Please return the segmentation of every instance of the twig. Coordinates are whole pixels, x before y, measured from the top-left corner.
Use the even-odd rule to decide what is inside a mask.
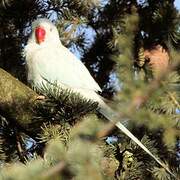
[[[45,171],[47,172],[43,172],[41,176],[42,178],[46,178],[51,177],[51,176],[59,173],[65,169],[66,165],[67,164],[63,161],[60,161],[60,162],[48,170]]]

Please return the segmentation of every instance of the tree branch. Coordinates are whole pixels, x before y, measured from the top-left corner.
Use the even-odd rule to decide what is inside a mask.
[[[36,130],[31,126],[38,122],[39,125],[38,119],[34,118],[35,114],[34,107],[37,107],[37,104],[39,104],[42,102],[36,100],[38,94],[36,93],[31,89],[19,81],[11,75],[2,69],[0,67],[0,114],[4,116],[8,120],[14,123],[27,131],[28,131],[32,132]]]

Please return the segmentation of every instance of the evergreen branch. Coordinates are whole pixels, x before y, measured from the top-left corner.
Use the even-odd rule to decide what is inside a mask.
[[[174,96],[171,92],[167,92],[167,93],[173,102],[177,107],[179,109],[180,109],[180,105],[176,98]]]
[[[2,69],[0,69],[0,110],[1,114],[15,125],[26,133],[31,133],[30,137],[38,135],[36,131],[40,129],[40,125],[44,122],[49,121],[52,117],[56,115],[58,121],[63,118],[68,121],[72,119],[72,120],[76,119],[85,114],[92,111],[97,108],[97,104],[89,100],[82,98],[79,94],[75,94],[69,91],[63,91],[56,87],[52,88],[45,87],[44,91],[50,99],[38,100],[39,95],[37,94],[31,89],[13,77]],[[61,116],[62,118],[58,118]]]
[[[180,65],[180,62],[174,62],[167,70],[163,72],[146,87],[146,90],[141,89],[143,90],[140,93],[140,95],[134,97],[129,105],[128,111],[119,113],[118,114],[119,119],[124,118],[130,117],[131,118],[130,114],[134,114],[134,111],[136,111],[136,108],[141,106],[146,103],[151,96],[154,92],[157,88],[158,89],[164,79],[166,79],[167,76]],[[108,135],[114,128],[114,124],[108,124],[106,128],[101,131],[97,134],[98,137],[102,137]],[[136,93],[137,92],[133,93],[136,94]],[[172,99],[175,100],[177,99]],[[179,108],[179,103],[178,106]]]
[[[162,72],[163,73],[160,73],[158,77],[155,78],[157,79],[152,80],[152,82],[147,86],[146,90],[144,90],[140,93],[143,95],[138,96],[134,96],[136,97],[132,100],[133,104],[132,102],[132,108],[134,107],[138,107],[143,105],[143,104],[147,102],[148,98],[149,99],[156,89],[158,89],[161,84],[162,81],[166,79],[169,74],[174,70],[178,68],[180,66],[180,62],[178,61],[173,63],[172,63],[167,70]]]

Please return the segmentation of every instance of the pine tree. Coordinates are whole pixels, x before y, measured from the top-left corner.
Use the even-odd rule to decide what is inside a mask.
[[[62,43],[79,55],[93,76],[103,89],[102,95],[106,98],[110,99],[109,104],[114,110],[121,112],[123,116],[121,122],[125,116],[128,122],[124,122],[128,127],[143,143],[151,152],[162,160],[178,179],[180,172],[180,158],[179,154],[180,148],[180,130],[179,116],[180,104],[179,97],[180,67],[179,54],[180,34],[180,18],[178,10],[174,7],[174,0],[157,1],[153,0],[138,1],[130,0],[109,0],[105,1],[91,0],[35,0],[29,1],[17,0],[1,0],[0,5],[0,68],[0,115],[0,158],[1,166],[0,175],[1,179],[90,179],[175,179],[162,168],[156,162],[133,142],[118,130],[102,116],[96,112],[97,103],[82,98],[79,94],[75,94],[70,91],[64,91],[58,87],[53,88],[46,86],[41,89],[30,89],[27,84],[23,53],[23,49],[31,30],[31,22],[38,17],[48,17],[57,24]],[[43,94],[46,98],[42,100],[37,100],[38,95]]]

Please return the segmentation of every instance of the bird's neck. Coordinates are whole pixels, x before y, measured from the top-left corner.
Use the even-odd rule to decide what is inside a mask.
[[[36,50],[44,48],[50,48],[55,47],[53,48],[57,47],[61,47],[62,46],[61,42],[55,42],[57,43],[51,42],[43,42],[40,44],[37,43],[33,41],[28,41],[28,42],[25,48],[31,49],[32,50]]]

